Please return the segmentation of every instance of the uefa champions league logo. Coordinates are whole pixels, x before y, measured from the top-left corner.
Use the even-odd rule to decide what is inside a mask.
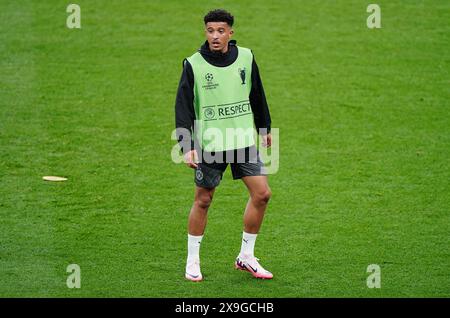
[[[214,80],[214,77],[212,73],[206,73],[204,77],[206,81],[206,84],[205,82],[203,86],[202,84],[202,88],[207,90],[216,89],[219,85],[218,83],[214,83],[213,78]]]
[[[208,82],[212,81],[214,77],[213,76],[211,73],[207,73],[205,76],[205,78]]]

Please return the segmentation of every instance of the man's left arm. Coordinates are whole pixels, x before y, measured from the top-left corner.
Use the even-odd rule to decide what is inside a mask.
[[[271,127],[271,119],[269,109],[265,95],[264,90],[259,71],[258,67],[254,58],[253,57],[252,66],[251,78],[252,84],[251,90],[249,98],[252,110],[254,116],[254,120],[256,128],[260,135],[260,129],[263,129],[264,133],[262,133],[263,137],[263,145],[267,146],[271,145],[270,131]]]

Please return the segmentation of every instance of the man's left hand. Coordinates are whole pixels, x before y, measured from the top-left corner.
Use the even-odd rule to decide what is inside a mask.
[[[272,138],[270,133],[266,135],[263,135],[262,138],[262,146],[268,148],[270,148],[272,143]]]

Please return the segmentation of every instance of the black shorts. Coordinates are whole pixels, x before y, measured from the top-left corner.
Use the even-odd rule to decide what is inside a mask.
[[[236,155],[233,156],[233,160],[227,162],[225,152],[223,155],[223,160],[217,160],[220,162],[208,162],[204,160],[199,162],[198,166],[195,170],[195,182],[197,186],[205,188],[214,188],[218,186],[228,165],[231,166],[232,175],[234,180],[249,176],[257,176],[266,175],[263,170],[263,164],[259,156],[259,153],[253,148],[255,154],[249,156],[247,151],[244,160],[237,160]]]

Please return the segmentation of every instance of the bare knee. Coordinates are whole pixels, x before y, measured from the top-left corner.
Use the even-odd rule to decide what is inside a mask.
[[[271,190],[268,188],[266,188],[266,189],[253,194],[252,199],[256,205],[266,205],[269,201],[272,195]]]
[[[211,204],[212,200],[213,197],[212,192],[206,192],[196,196],[195,199],[194,204],[201,209],[206,210],[208,209]]]

